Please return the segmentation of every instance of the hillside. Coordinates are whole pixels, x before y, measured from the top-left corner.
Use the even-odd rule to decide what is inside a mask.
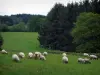
[[[14,50],[12,51],[26,51],[24,52],[31,51],[38,51],[43,50],[45,49],[41,49],[39,46],[39,43],[37,39],[38,38],[38,34],[37,33],[29,32],[3,32],[2,34],[4,41],[3,48],[9,50],[10,51]]]

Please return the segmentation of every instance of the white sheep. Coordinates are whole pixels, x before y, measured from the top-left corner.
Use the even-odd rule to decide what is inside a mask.
[[[85,63],[85,60],[82,58],[78,58],[78,62],[81,63]]]
[[[90,59],[97,59],[99,58],[95,55],[90,55]]]
[[[17,54],[13,54],[12,57],[13,60],[17,62],[21,61],[20,60],[20,59]]]
[[[39,58],[41,59],[39,60],[46,60],[45,56],[41,54]]]
[[[22,52],[19,52],[19,56],[20,58],[24,58],[25,56],[26,55]]]
[[[3,49],[1,52],[3,54],[7,54],[8,52],[7,51]]]
[[[46,56],[49,54],[47,52],[43,52],[43,55]]]
[[[88,57],[90,55],[87,53],[82,54],[86,57]]]
[[[78,62],[83,64],[87,64],[87,63],[91,64],[90,60],[87,58],[78,58]]]
[[[62,60],[64,63],[68,63],[68,57],[64,56],[63,55]]]
[[[40,52],[35,52],[34,54],[34,58],[36,59],[40,59],[39,58],[41,54]]]
[[[67,56],[67,54],[65,53],[63,53],[62,56]]]
[[[33,58],[33,53],[31,52],[29,52],[28,55],[29,58]]]
[[[86,65],[87,63],[91,64],[90,59],[86,58],[84,58]]]

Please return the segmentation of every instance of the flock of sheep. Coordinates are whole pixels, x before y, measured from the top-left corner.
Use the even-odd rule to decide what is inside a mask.
[[[46,56],[49,54],[46,52],[42,52],[44,53],[38,52],[33,52],[35,53],[29,52],[28,54],[28,58],[32,59],[33,57],[35,59],[46,60]],[[91,64],[90,59],[92,60],[93,59],[97,59],[99,58],[95,55],[90,55],[87,53],[85,53],[82,55],[86,58],[78,58],[78,63],[80,63],[84,64],[89,63],[90,65],[90,62]],[[25,56],[26,55],[22,52],[17,53],[19,54],[12,54],[12,60],[18,62],[22,59],[19,58],[24,58]],[[62,62],[64,63],[68,63],[68,57],[66,53],[63,53],[62,56]],[[3,54],[7,54],[8,52],[7,51],[3,49],[1,52]]]
[[[87,63],[91,64],[90,59],[93,60],[93,59],[97,59],[98,61],[98,57],[95,55],[90,55],[87,53],[85,53],[82,55],[86,58],[78,58],[78,62],[80,63],[87,64]]]
[[[29,52],[28,54],[28,58],[32,59],[33,57],[35,59],[46,60],[46,56],[49,54],[46,52],[42,52],[44,53],[38,52],[34,52],[36,53]],[[20,62],[21,58],[25,58],[25,53],[24,52],[20,52],[17,54],[12,54],[12,60],[18,62]],[[8,52],[7,51],[3,49],[1,52],[3,54],[8,54]]]

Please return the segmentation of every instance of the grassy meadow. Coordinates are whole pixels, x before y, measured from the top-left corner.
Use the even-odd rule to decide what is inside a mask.
[[[4,43],[3,48],[8,50],[11,51],[22,51],[26,52],[33,51],[41,51],[39,50],[43,51],[45,49],[40,48],[39,45],[39,41],[37,40],[38,36],[38,34],[34,32],[35,33],[29,32],[6,32],[2,33],[2,34],[4,41]]]
[[[100,66],[99,68],[100,63],[100,59],[98,60],[94,60],[90,61],[93,63],[89,64],[81,64],[77,63],[77,59],[79,56],[80,55],[76,55],[68,54],[69,61],[68,64],[66,64],[62,63],[62,55],[60,54],[48,54],[48,56],[46,56],[46,59],[48,60],[44,61],[31,59],[28,59],[27,55],[29,51],[33,51],[31,52],[38,51],[48,51],[48,50],[40,48],[39,47],[39,43],[37,39],[38,35],[37,33],[23,32],[6,32],[2,33],[2,34],[4,41],[4,43],[3,48],[9,52],[8,54],[0,54],[0,75],[100,75]],[[21,51],[25,52],[26,56],[24,59],[21,59],[21,62],[17,63],[15,62],[13,62],[11,57],[13,53],[17,53],[19,52]]]

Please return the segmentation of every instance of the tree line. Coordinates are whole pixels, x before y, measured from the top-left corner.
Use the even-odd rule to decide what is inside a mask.
[[[100,17],[99,15],[94,15],[97,14],[95,13],[100,14],[100,0],[96,0],[88,1],[90,0],[85,0],[82,2],[76,3],[78,2],[72,3],[68,3],[67,6],[65,6],[62,4],[55,4],[55,6],[51,9],[46,18],[47,21],[46,22],[42,27],[41,25],[41,30],[40,30],[38,39],[40,42],[40,46],[46,48],[53,50],[58,50],[71,52],[75,51],[80,52],[100,52],[99,39],[99,34],[100,33],[96,32],[100,30],[99,24],[100,26],[100,21],[99,17]],[[85,14],[81,14],[79,13],[84,13],[82,12],[86,12]],[[89,14],[86,14],[90,12],[93,12]],[[91,30],[87,29],[90,28]],[[79,17],[77,16],[81,15]],[[98,30],[95,29],[97,28]],[[95,34],[96,33],[98,34]]]
[[[0,31],[7,32],[7,31],[14,32],[24,32],[28,31],[29,32],[34,31],[32,32],[37,31],[39,30],[39,25],[42,24],[43,19],[45,19],[45,16],[41,15],[37,15],[25,14],[15,14],[17,15],[5,16],[0,16]]]

